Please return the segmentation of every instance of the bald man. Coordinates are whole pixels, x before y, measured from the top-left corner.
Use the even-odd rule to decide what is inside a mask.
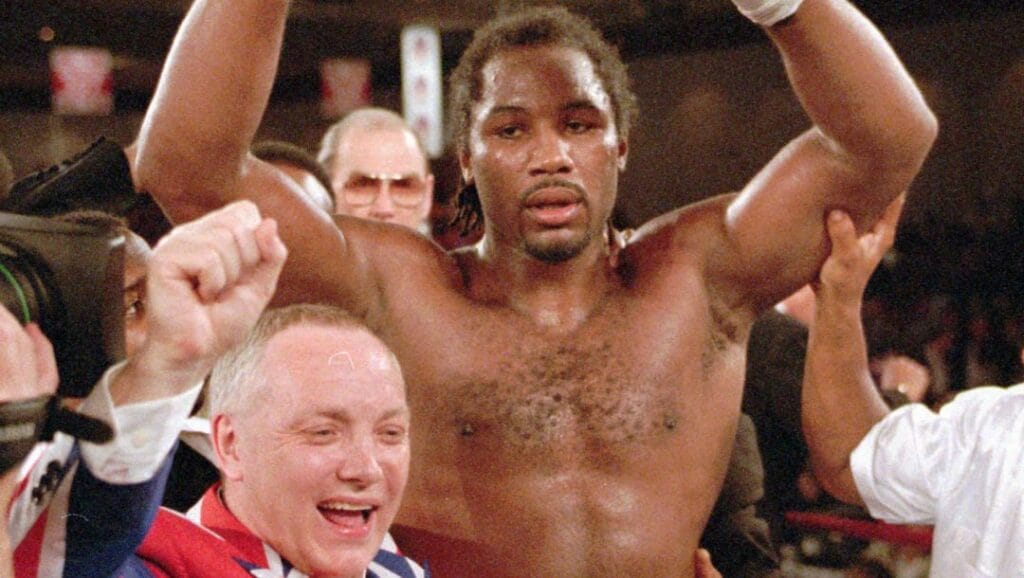
[[[335,198],[335,212],[367,219],[398,224],[428,235],[430,230],[427,220],[430,212],[433,195],[434,179],[427,157],[416,136],[399,115],[387,109],[371,107],[355,110],[328,129],[323,138],[318,158],[330,176]]]

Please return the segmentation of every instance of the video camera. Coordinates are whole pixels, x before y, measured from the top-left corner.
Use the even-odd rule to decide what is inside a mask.
[[[125,239],[121,236],[93,226],[61,222],[46,217],[78,209],[92,209],[121,215],[136,199],[127,158],[122,147],[102,137],[73,159],[19,180],[0,203],[0,302],[24,322],[37,322],[54,347],[60,378],[58,395],[65,397],[84,397],[107,368],[124,357],[123,271]]]
[[[86,397],[109,366],[125,358],[123,298],[125,239],[118,231],[96,225],[65,222],[46,217],[82,208],[120,214],[136,202],[128,161],[121,146],[102,138],[77,157],[18,181],[5,196],[0,194],[0,303],[24,323],[36,322],[53,345],[59,376],[58,395],[0,404],[0,471],[6,471],[22,460],[38,439],[49,440],[57,429],[84,440],[99,443],[107,442],[113,433],[108,424],[63,408],[62,397]]]
[[[60,222],[51,219],[0,213],[0,302],[24,323],[36,322],[53,345],[60,378],[58,395],[65,397],[84,397],[108,367],[124,357],[123,267],[125,237],[116,236],[89,226]]]

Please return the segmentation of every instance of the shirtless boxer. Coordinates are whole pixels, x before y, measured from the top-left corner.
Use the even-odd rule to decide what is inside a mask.
[[[787,146],[737,194],[712,198],[657,218],[637,231],[613,261],[603,234],[616,197],[618,174],[626,165],[633,106],[623,64],[588,24],[559,9],[543,9],[492,22],[478,31],[454,75],[452,115],[463,178],[478,191],[485,232],[479,244],[448,254],[407,228],[314,212],[282,174],[246,154],[271,92],[288,10],[288,0],[197,0],[175,41],[140,136],[138,166],[141,189],[151,192],[174,220],[187,220],[240,196],[255,200],[264,214],[276,217],[290,252],[275,302],[323,301],[341,305],[364,319],[396,353],[405,372],[414,433],[410,481],[394,533],[405,553],[428,563],[438,576],[693,576],[693,553],[723,478],[739,412],[747,334],[755,315],[813,278],[827,251],[823,217],[833,207],[849,211],[860,226],[869,226],[917,174],[936,136],[936,122],[914,83],[880,33],[847,0],[741,1],[741,10],[761,23],[781,53],[793,87],[814,126]],[[510,27],[529,30],[520,34],[499,32]]]

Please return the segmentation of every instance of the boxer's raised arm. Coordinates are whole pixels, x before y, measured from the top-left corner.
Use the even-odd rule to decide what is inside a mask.
[[[252,171],[248,151],[267,105],[276,73],[289,5],[288,0],[197,0],[187,14],[176,36],[166,61],[154,96],[143,123],[137,144],[136,175],[140,189],[152,193],[174,222],[190,220],[246,194],[246,187],[281,188],[280,181],[266,177],[265,171]]]
[[[861,231],[871,227],[892,199],[905,190],[920,169],[937,134],[937,122],[919,90],[890,45],[870,21],[847,0],[734,0],[747,15],[762,16],[763,6],[792,5],[797,10],[777,23],[767,20],[765,30],[779,50],[793,90],[813,126],[791,142],[750,181],[725,213],[726,254],[716,259],[731,280],[727,285],[745,287],[756,306],[767,307],[812,279],[828,251],[822,221],[829,210],[840,209],[848,213]]]
[[[175,38],[139,136],[134,162],[137,188],[153,195],[173,223],[189,221],[237,199],[253,200],[262,214],[275,219],[290,255],[274,298],[274,304],[330,301],[363,316],[374,305],[378,286],[369,259],[356,245],[374,250],[388,239],[364,243],[352,241],[360,235],[340,227],[311,203],[284,172],[251,156],[249,149],[269,100],[282,45],[289,4],[287,0],[195,0]]]

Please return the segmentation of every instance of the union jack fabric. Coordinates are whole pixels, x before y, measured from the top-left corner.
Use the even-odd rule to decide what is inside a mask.
[[[81,442],[63,433],[58,433],[52,442],[38,444],[24,462],[16,491],[8,510],[8,534],[14,547],[15,574],[19,578],[110,578],[142,542],[159,509],[179,431],[201,389],[201,383],[175,396],[115,407],[110,392],[110,386],[124,366],[124,361],[110,368],[77,410],[110,424],[116,433],[113,441],[100,445]]]
[[[192,509],[184,515],[162,507],[152,528],[133,558],[117,574],[118,578],[236,578],[308,578],[305,574],[296,569],[237,520],[226,508],[218,497],[219,484],[215,484]],[[388,535],[366,573],[367,578],[429,578],[429,572],[399,553],[393,540]]]
[[[108,578],[131,555],[142,541],[157,512],[171,462],[169,458],[151,479],[137,484],[114,484],[98,479],[80,455],[79,444],[70,437],[60,436],[56,443],[42,446],[31,457],[33,466],[18,488],[9,516],[8,531],[15,549],[13,554],[16,578]]]
[[[308,578],[241,524],[218,500],[214,485],[186,515],[159,506],[171,463],[169,457],[153,479],[139,484],[110,484],[95,477],[78,454],[76,442],[50,447],[33,460],[30,476],[19,487],[9,526],[13,543],[16,578],[110,578],[233,578]],[[429,572],[401,554],[389,534],[366,572],[366,578],[429,578]]]

